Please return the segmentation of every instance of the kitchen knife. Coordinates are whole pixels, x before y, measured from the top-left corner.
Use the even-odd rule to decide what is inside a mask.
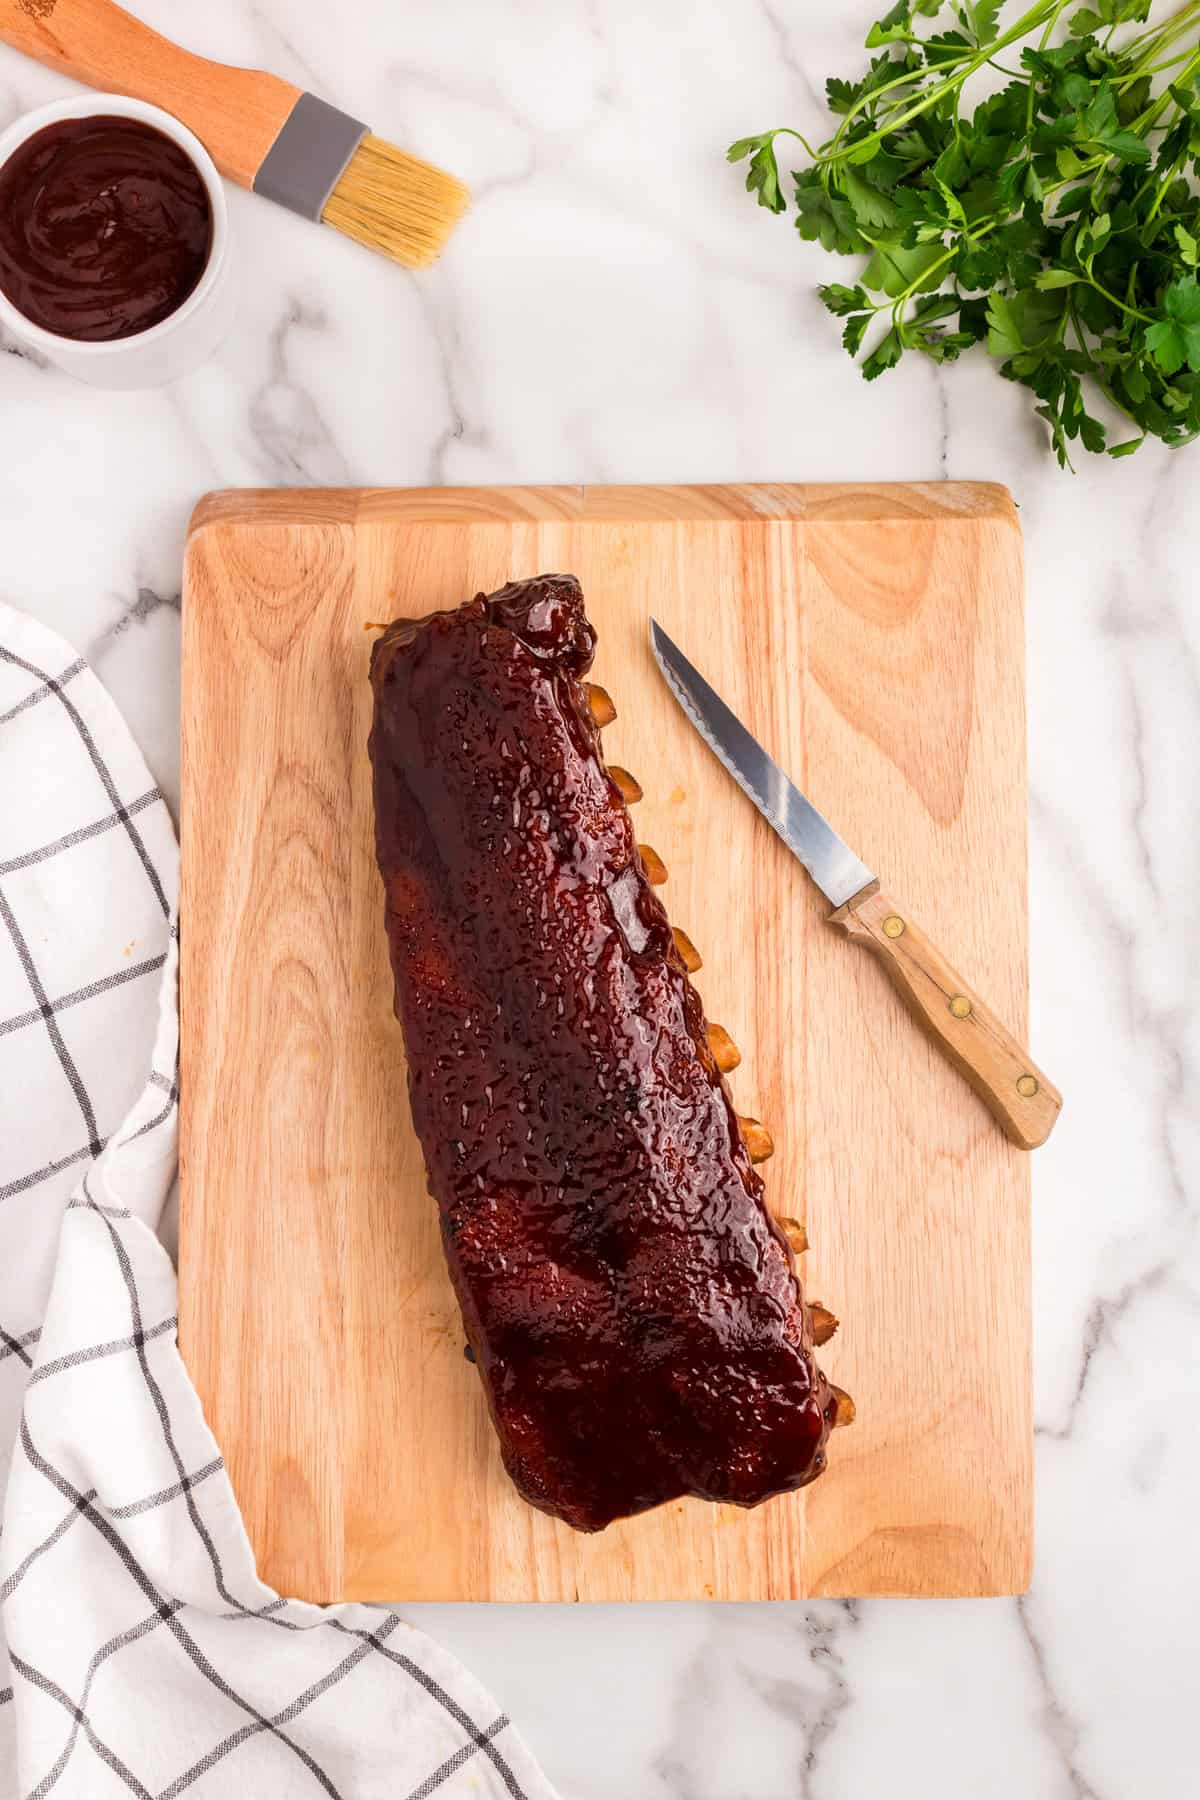
[[[801,863],[834,908],[829,921],[877,956],[911,1012],[985,1102],[1013,1142],[1028,1151],[1044,1143],[1058,1118],[1062,1098],[1017,1041],[931,944],[905,908],[885,894],[876,878],[764,750],[656,622],[650,621],[652,651],[666,682],[692,725]]]

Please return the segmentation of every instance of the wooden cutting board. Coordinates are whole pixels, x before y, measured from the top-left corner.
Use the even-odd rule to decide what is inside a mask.
[[[309,1600],[590,1600],[1012,1593],[1028,1585],[1031,1549],[1029,1163],[914,1027],[873,961],[826,926],[822,898],[695,736],[660,681],[646,645],[651,611],[1019,1035],[1026,1029],[1026,809],[1021,546],[1010,496],[995,485],[903,485],[218,493],[198,508],[188,545],[184,605],[180,1336],[268,1583]],[[779,1148],[764,1172],[771,1206],[808,1222],[807,1288],[844,1321],[820,1360],[857,1401],[858,1422],[833,1436],[827,1473],[813,1488],[749,1512],[685,1501],[585,1537],[527,1507],[506,1480],[453,1299],[407,1107],[403,1038],[393,1020],[367,756],[371,624],[453,606],[478,591],[547,570],[577,573],[600,637],[595,673],[619,708],[604,749],[644,784],[637,828],[669,867],[666,906],[702,950],[705,1009],[731,1031],[745,1058],[730,1080],[739,1109],[767,1121]]]

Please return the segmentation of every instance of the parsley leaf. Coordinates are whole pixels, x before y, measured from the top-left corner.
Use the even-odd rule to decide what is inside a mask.
[[[862,366],[862,371],[865,379],[871,381],[899,362],[903,349],[898,330],[894,326],[880,342],[872,353],[867,357]]]
[[[886,193],[874,187],[857,174],[855,169],[848,167],[842,172],[842,180],[845,192],[859,226],[874,230],[891,226],[895,223],[898,216],[895,204]]]
[[[734,143],[726,154],[729,162],[736,162],[751,154],[751,160],[746,179],[747,192],[757,193],[759,204],[776,213],[786,211],[786,202],[780,186],[778,166],[773,144],[774,134],[769,133],[757,138],[747,138]]]
[[[929,245],[910,248],[891,243],[879,243],[862,276],[864,286],[873,292],[881,292],[897,299],[906,294],[927,292],[941,283],[944,253],[940,245]]]
[[[1165,318],[1150,326],[1146,333],[1146,346],[1161,369],[1168,375],[1173,375],[1186,365],[1192,372],[1200,372],[1200,285],[1193,276],[1173,282],[1167,289],[1164,298]]]
[[[830,192],[818,179],[812,181],[804,174],[796,176],[795,202],[797,210],[796,226],[802,237],[810,241],[819,241],[826,250],[848,255],[865,250],[867,246],[858,229],[853,210],[848,201],[838,194]]]
[[[997,292],[989,298],[987,312],[989,325],[988,348],[993,355],[1008,357],[1043,348],[1056,339],[1063,312],[1061,299],[1054,295],[1043,295],[1035,291],[1021,291],[1009,297]]]
[[[914,15],[932,16],[941,10],[941,0],[899,0],[884,17],[874,25],[866,40],[867,47],[877,47],[888,43],[907,40],[911,37]]]
[[[862,286],[851,288],[838,284],[829,284],[818,289],[819,296],[829,311],[836,316],[845,316],[870,307],[871,303],[868,295]]]
[[[977,46],[987,46],[998,35],[998,23],[1002,0],[977,0],[974,5],[968,4],[965,9],[968,16],[973,40]]]

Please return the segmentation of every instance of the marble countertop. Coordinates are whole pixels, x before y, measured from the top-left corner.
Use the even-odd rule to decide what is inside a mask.
[[[186,518],[202,491],[226,485],[991,478],[1008,483],[1021,505],[1028,559],[1033,1044],[1070,1101],[1056,1137],[1034,1160],[1038,1561],[1032,1591],[1022,1601],[596,1608],[417,1608],[411,1613],[490,1683],[570,1800],[1127,1800],[1182,1795],[1196,1776],[1195,1721],[1200,1692],[1200,1435],[1196,1431],[1200,1186],[1200,601],[1193,591],[1200,560],[1199,449],[1058,472],[1021,396],[976,355],[946,374],[912,363],[869,388],[855,375],[812,291],[824,259],[748,201],[722,155],[731,138],[783,120],[816,123],[824,74],[856,66],[869,5],[752,0],[362,0],[334,9],[313,0],[137,0],[140,14],[214,56],[273,67],[467,177],[475,209],[436,271],[417,279],[239,193],[232,207],[246,287],[239,324],[213,363],[167,391],[107,396],[75,384],[0,340],[0,593],[63,632],[91,661],[119,701],[172,803],[178,802],[179,566]],[[0,126],[66,85],[0,50]]]

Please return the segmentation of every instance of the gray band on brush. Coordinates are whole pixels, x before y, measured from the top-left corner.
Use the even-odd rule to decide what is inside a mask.
[[[254,191],[309,219],[320,222],[327,201],[368,130],[367,126],[308,92],[298,100],[252,182]]]

